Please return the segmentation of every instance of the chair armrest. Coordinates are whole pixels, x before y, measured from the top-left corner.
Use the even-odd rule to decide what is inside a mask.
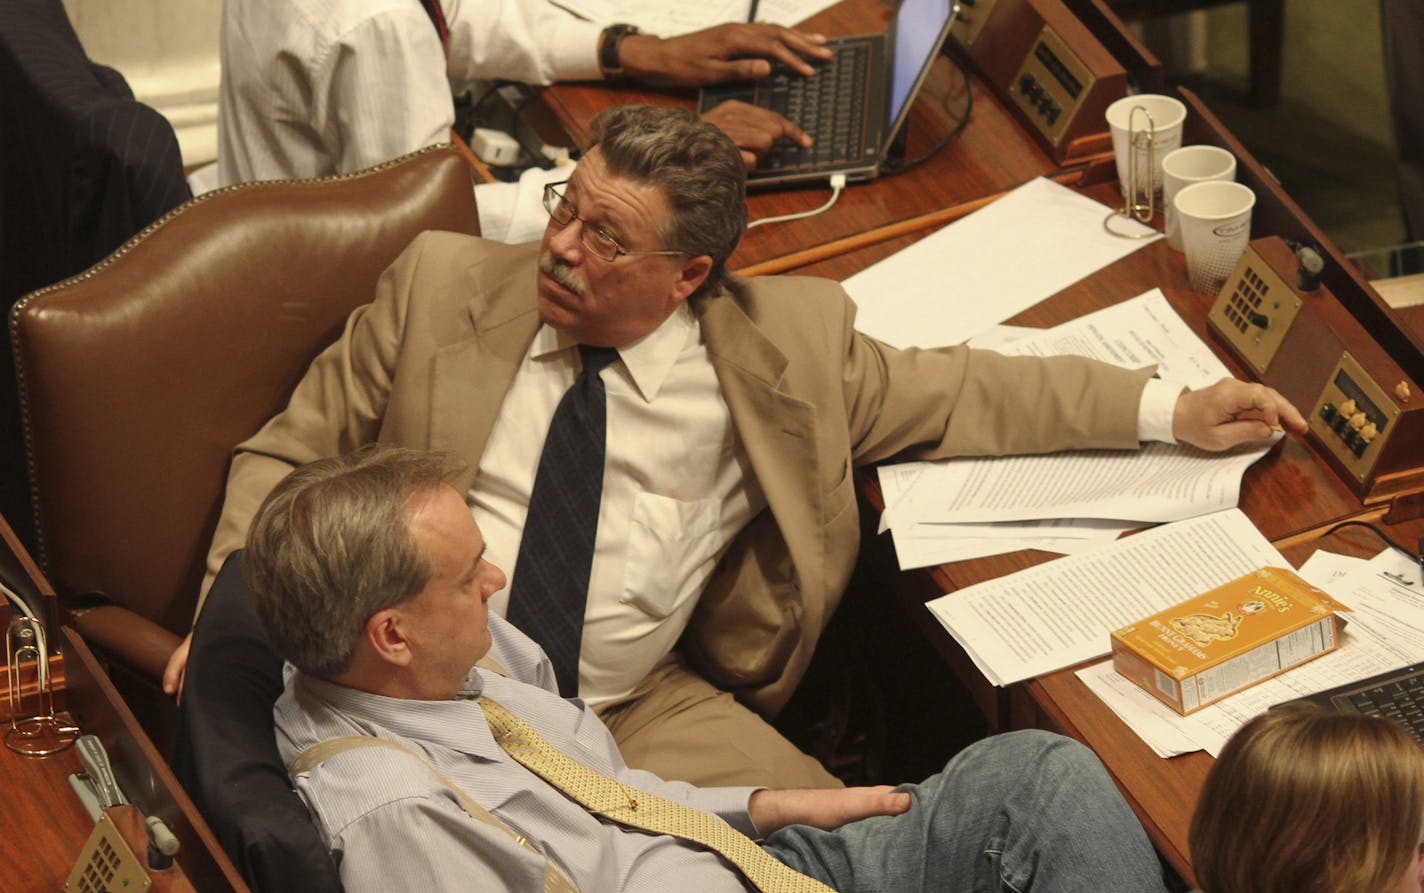
[[[156,681],[161,679],[169,658],[180,643],[180,636],[126,608],[116,605],[98,605],[90,607],[78,608],[71,611],[72,625],[89,644],[105,656],[119,661],[138,673]]]

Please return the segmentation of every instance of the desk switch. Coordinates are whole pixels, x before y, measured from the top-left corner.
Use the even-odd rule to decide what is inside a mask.
[[[1252,251],[1246,251],[1209,314],[1209,322],[1232,342],[1241,356],[1251,364],[1257,375],[1264,374],[1271,366],[1302,305],[1302,300],[1277,271]]]

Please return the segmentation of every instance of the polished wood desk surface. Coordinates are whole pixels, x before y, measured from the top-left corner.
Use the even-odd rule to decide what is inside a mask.
[[[848,186],[832,209],[812,218],[751,229],[730,261],[733,270],[758,265],[758,272],[778,272],[774,260],[815,246],[835,243],[923,213],[957,205],[1008,190],[1038,176],[1062,174],[1062,170],[1025,131],[984,81],[973,77],[973,111],[965,129],[940,153],[923,164],[870,182]],[[697,93],[691,90],[660,91],[643,87],[614,88],[601,84],[564,84],[544,89],[541,96],[575,146],[586,146],[590,140],[588,123],[599,110],[620,102],[643,102],[694,107]],[[947,133],[961,116],[965,99],[964,76],[947,57],[940,57],[912,109],[908,127],[907,158],[917,157]],[[811,19],[802,27],[834,37],[884,30],[893,6],[878,0],[845,0]],[[809,187],[752,191],[748,201],[751,220],[814,209],[830,195],[825,183]]]
[[[1187,839],[1191,813],[1212,758],[1202,752],[1162,761],[1067,669],[1006,690],[988,685],[963,650],[922,605],[930,599],[1056,558],[1053,554],[1028,550],[949,564],[899,576],[898,597],[945,661],[968,687],[992,728],[1040,727],[1053,729],[1083,740],[1099,754],[1166,858],[1188,881],[1192,879]],[[1399,542],[1412,546],[1424,531],[1419,497],[1369,507],[1306,441],[1287,436],[1278,447],[1248,470],[1242,482],[1240,506],[1262,532],[1297,566],[1319,545],[1357,554],[1374,554],[1383,544],[1366,534],[1340,532],[1321,544],[1319,536],[1334,523],[1349,518],[1380,520],[1389,514]],[[1153,243],[1009,320],[1014,325],[1052,326],[1158,287],[1192,330],[1211,344],[1235,376],[1250,379],[1250,374],[1207,330],[1206,316],[1216,297],[1192,291],[1186,275],[1185,258],[1162,241]],[[1333,245],[1195,97],[1187,96],[1196,116],[1189,121],[1187,142],[1208,142],[1225,146],[1238,156],[1242,179],[1259,194],[1252,233],[1313,240],[1335,256],[1338,283],[1354,278]],[[925,215],[925,226],[880,242],[794,264],[793,273],[842,279],[918,240],[944,222],[943,215]],[[1113,208],[1120,202],[1111,162],[1086,167],[1067,184]],[[1416,310],[1394,314],[1416,339],[1424,336],[1424,314]],[[894,560],[887,536],[865,544],[883,564]],[[874,505],[879,494],[872,481],[862,477]],[[951,274],[945,300],[954,299]]]
[[[181,844],[174,869],[150,871],[154,891],[200,890],[204,893],[248,893],[248,888],[208,827],[83,640],[71,629],[51,620],[47,625],[62,654],[57,680],[56,709],[67,711],[83,733],[95,735],[104,745],[121,790],[148,815],[157,816],[168,824]],[[37,893],[61,890],[95,825],[66,780],[83,767],[74,746],[43,758],[21,756],[0,745],[0,775],[7,783],[0,804],[0,888],[7,893]],[[52,610],[55,593],[4,519],[0,516],[0,572],[10,584],[44,600]],[[9,701],[0,698],[0,728],[9,728]],[[142,860],[146,852],[137,848],[134,853]]]
[[[181,843],[174,869],[149,871],[156,891],[200,890],[204,893],[249,893],[245,883],[119,695],[89,649],[72,629],[62,628],[65,686],[58,698],[83,732],[96,735],[106,748],[122,791],[147,814],[161,817]],[[45,757],[24,757],[0,746],[0,770],[7,783],[0,814],[0,884],[7,893],[42,893],[61,889],[95,826],[66,779],[83,768],[74,746]],[[136,856],[142,861],[146,853],[132,844]]]
[[[1045,676],[1028,683],[1026,708],[1035,711],[1028,719],[1036,727],[1053,729],[1076,738],[1091,746],[1103,761],[1165,857],[1188,881],[1195,882],[1190,865],[1188,841],[1191,817],[1213,758],[1203,751],[1165,759],[1157,757],[1128,726],[1076,677],[1076,666]],[[1317,536],[1301,537],[1281,546],[1283,554],[1297,567],[1318,548],[1364,557],[1376,554],[1385,544],[1360,528],[1345,528],[1324,540]],[[1424,536],[1424,518],[1391,524],[1380,517],[1386,510],[1378,507],[1365,515],[1398,542],[1411,546]]]

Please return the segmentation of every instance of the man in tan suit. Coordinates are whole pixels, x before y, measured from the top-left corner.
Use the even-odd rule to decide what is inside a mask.
[[[341,339],[316,359],[285,410],[237,450],[209,563],[210,577],[241,543],[260,501],[292,467],[373,441],[450,451],[466,459],[471,469],[456,485],[467,493],[493,561],[513,570],[510,588],[518,595],[519,550],[539,458],[555,408],[580,371],[579,345],[618,348],[617,359],[599,375],[607,394],[606,460],[577,669],[578,694],[598,709],[631,765],[695,783],[811,787],[837,782],[762,721],[786,704],[847,581],[859,546],[852,467],[896,455],[919,457],[1043,452],[1071,448],[1134,448],[1144,438],[1173,438],[1215,449],[1266,436],[1272,423],[1303,432],[1305,420],[1273,390],[1233,381],[1188,394],[1136,372],[1077,358],[1012,358],[961,348],[896,351],[853,330],[854,306],[835,282],[791,277],[736,280],[724,268],[745,227],[744,168],[734,144],[683,110],[624,106],[601,114],[592,125],[596,142],[567,183],[545,194],[551,220],[540,246],[506,246],[441,232],[420,236],[383,276],[373,303],[354,312]],[[176,689],[187,650],[179,649],[167,681]],[[511,598],[507,588],[490,602],[503,615]]]

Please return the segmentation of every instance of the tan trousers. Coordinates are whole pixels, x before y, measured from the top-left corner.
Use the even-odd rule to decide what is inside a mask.
[[[701,786],[747,785],[774,788],[842,787],[843,783],[813,758],[800,751],[758,715],[735,700],[731,694],[719,690],[689,668],[679,654],[673,652],[655,667],[628,698],[596,710],[613,734],[628,765],[671,780],[681,780]]]

